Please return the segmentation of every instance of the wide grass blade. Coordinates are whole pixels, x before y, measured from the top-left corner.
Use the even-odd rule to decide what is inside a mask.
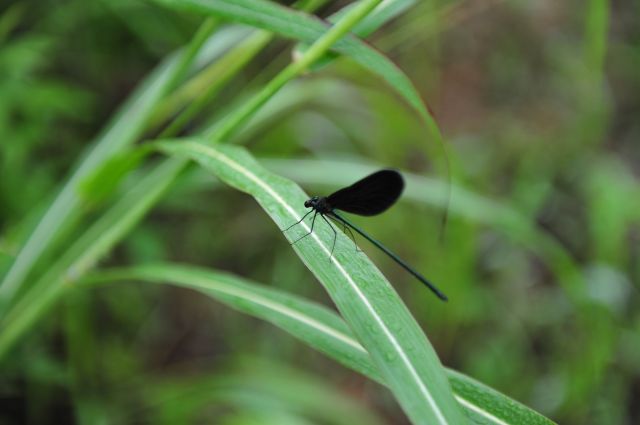
[[[186,265],[162,263],[96,272],[81,281],[79,285],[89,285],[119,281],[137,280],[156,283],[167,283],[196,290],[236,310],[267,321],[277,326],[344,365],[384,385],[385,381],[372,361],[368,353],[358,341],[344,321],[335,313],[326,307],[280,290],[255,283],[230,274]],[[553,422],[525,406],[461,373],[446,368],[446,374],[453,389],[455,398],[465,410],[468,417],[476,424],[549,425]]]
[[[351,240],[342,233],[338,234],[334,252],[331,256],[334,233],[329,227],[319,225],[307,239],[293,246],[301,259],[325,287],[343,316],[372,357],[374,363],[413,423],[446,424],[463,424],[465,419],[455,402],[438,358],[424,334],[389,283],[374,265],[362,254],[354,255]],[[230,186],[250,194],[255,198],[282,230],[301,218],[301,206],[308,197],[296,184],[265,170],[242,148],[230,146],[208,146],[188,139],[174,142],[168,141],[158,143],[160,150],[181,157],[194,159]],[[308,223],[301,223],[294,231],[285,233],[291,242],[310,230]]]

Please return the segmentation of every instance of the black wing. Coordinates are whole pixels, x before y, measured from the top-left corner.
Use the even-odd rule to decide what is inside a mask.
[[[352,185],[337,191],[327,197],[327,200],[331,207],[340,210],[347,212],[365,216],[370,216],[378,214],[384,211],[396,202],[403,190],[404,186],[404,182],[402,176],[397,171],[388,169],[376,172],[358,181]]]

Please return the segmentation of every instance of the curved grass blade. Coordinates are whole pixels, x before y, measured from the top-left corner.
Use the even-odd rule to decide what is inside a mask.
[[[269,322],[306,342],[313,347],[364,375],[380,382],[382,381],[376,367],[372,364],[366,351],[354,337],[346,324],[336,313],[324,306],[307,301],[295,295],[246,280],[231,274],[214,271],[187,265],[173,264],[154,264],[118,269],[109,269],[95,272],[82,279],[77,285],[88,285],[126,280],[136,280],[159,283],[169,283],[199,291],[234,309]]]
[[[323,285],[348,323],[369,353],[396,398],[412,421],[417,424],[464,424],[465,417],[456,404],[438,358],[426,337],[389,283],[365,255],[353,255],[350,238],[338,233],[334,256],[330,255],[334,233],[327,227],[319,226],[305,242],[296,244],[294,248],[301,259]],[[282,230],[301,218],[300,209],[307,197],[297,185],[264,169],[242,148],[231,146],[207,146],[198,142],[198,138],[178,141],[166,141],[158,143],[159,149],[170,154],[195,160],[226,183],[253,196]],[[303,222],[300,230],[307,232],[311,229]],[[294,238],[297,234],[289,233],[287,237]]]
[[[236,310],[267,321],[275,325],[349,368],[385,385],[384,380],[374,365],[368,353],[357,340],[345,322],[333,311],[319,304],[271,287],[258,284],[230,274],[186,265],[161,263],[118,269],[109,269],[93,273],[79,282],[80,286],[131,280],[159,283],[168,283],[198,291]],[[445,369],[456,399],[469,418],[476,424],[511,425],[553,425],[552,421],[504,395],[456,371]]]
[[[314,16],[264,0],[153,0],[170,7],[210,15],[242,23],[273,32],[282,36],[310,44],[325,34],[329,26]],[[333,45],[331,49],[349,57],[367,69],[383,78],[391,87],[399,93],[424,121],[430,134],[439,145],[443,145],[443,138],[437,125],[411,81],[395,64],[382,54],[359,39],[351,35],[347,35]],[[372,29],[371,24],[366,24],[367,31]]]

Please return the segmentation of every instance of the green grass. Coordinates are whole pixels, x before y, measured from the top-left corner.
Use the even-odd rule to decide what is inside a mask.
[[[476,9],[468,2],[362,1],[350,4],[302,0],[288,7],[267,1],[159,0],[134,2],[47,4],[35,9],[30,1],[19,1],[0,16],[0,94],[2,235],[0,239],[0,363],[4,369],[1,395],[13,406],[0,416],[0,422],[57,423],[72,417],[76,423],[354,423],[547,424],[553,419],[566,424],[633,423],[639,414],[629,398],[638,377],[638,227],[640,220],[635,120],[640,82],[633,70],[639,56],[622,24],[610,25],[619,12],[596,0],[571,15],[546,10],[556,20],[545,20],[540,9],[507,3]],[[387,214],[361,223],[441,286],[452,300],[443,305],[364,242],[356,255],[352,241],[340,232],[333,257],[329,253],[333,233],[319,222],[310,237],[292,247],[287,244],[310,227],[306,223],[284,234],[279,231],[299,219],[309,193],[326,194],[382,166],[401,168],[409,183],[400,204]],[[276,333],[265,321],[289,333]]]

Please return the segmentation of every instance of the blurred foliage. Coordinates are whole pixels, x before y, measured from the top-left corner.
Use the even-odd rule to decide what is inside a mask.
[[[393,283],[429,336],[444,364],[476,378],[564,424],[634,424],[640,422],[640,184],[640,46],[640,4],[630,1],[422,1],[368,38],[408,74],[430,106],[444,134],[457,186],[512,211],[532,228],[483,221],[453,210],[441,239],[442,202],[408,199],[383,216],[356,221],[443,287],[452,301],[443,305],[375,249],[361,244]],[[0,423],[203,423],[237,424],[378,423],[400,424],[407,422],[386,390],[324,357],[263,322],[239,314],[185,289],[123,284],[72,293],[27,336],[3,364],[0,385]],[[189,42],[202,18],[137,1],[22,0],[0,7],[0,276],[6,272],[32,228],[92,139],[141,79],[169,53]],[[446,180],[425,147],[425,131],[417,117],[385,85],[349,60],[340,60],[284,89],[239,139],[280,174],[301,177],[311,193],[326,193],[359,177],[343,172],[343,165],[380,164]],[[327,304],[331,303],[261,209],[249,198],[192,169],[104,261],[110,266],[169,260],[223,269]],[[184,132],[203,127],[268,79],[288,61],[293,44],[276,38],[228,82]],[[103,188],[87,206],[87,223],[117,188]],[[324,171],[304,180],[300,158],[325,160]],[[317,13],[325,17],[347,4],[332,1]],[[152,119],[144,137],[158,134],[163,126]],[[326,415],[326,406],[343,411],[343,415]],[[111,172],[125,174],[138,162]]]

